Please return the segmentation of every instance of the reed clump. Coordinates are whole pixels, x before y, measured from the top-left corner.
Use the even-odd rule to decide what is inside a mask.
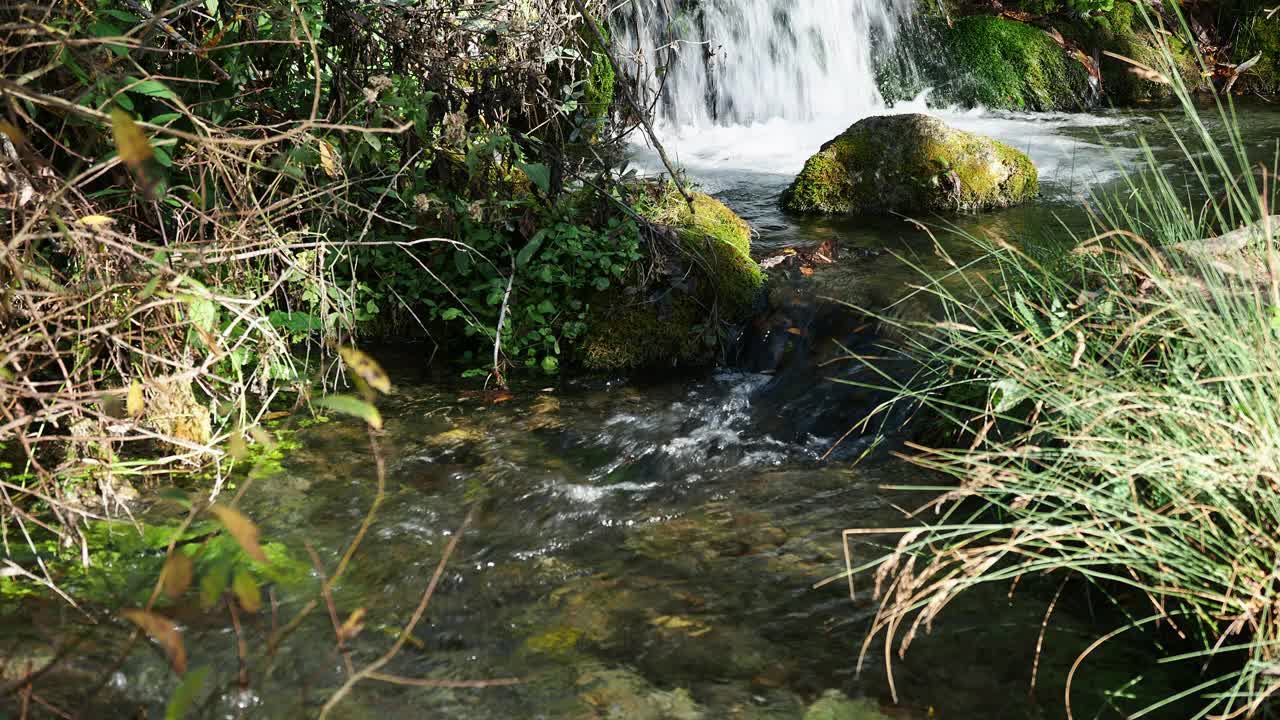
[[[1121,607],[1128,620],[1089,649],[1139,627],[1164,627],[1193,646],[1176,659],[1201,665],[1201,682],[1146,709],[1191,708],[1188,717],[1258,715],[1280,687],[1280,430],[1280,220],[1275,216],[1274,150],[1263,165],[1249,155],[1230,106],[1219,102],[1206,112],[1181,83],[1168,52],[1163,67],[1145,68],[1173,86],[1192,129],[1178,138],[1189,175],[1177,178],[1146,149],[1146,169],[1128,174],[1122,192],[1092,199],[1097,233],[1061,256],[1040,259],[998,237],[971,238],[987,251],[981,263],[928,277],[921,288],[940,308],[938,320],[900,327],[925,369],[901,395],[922,404],[948,428],[948,442],[912,445],[905,456],[952,479],[885,555],[852,570],[873,573],[879,610],[863,653],[877,637],[886,639],[884,653],[904,652],[956,596],[975,586],[1043,574],[1084,579],[1110,596],[1142,597]]]

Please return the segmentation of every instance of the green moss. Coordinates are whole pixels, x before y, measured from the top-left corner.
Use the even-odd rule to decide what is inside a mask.
[[[558,655],[566,655],[575,649],[583,634],[581,630],[573,627],[556,627],[526,640],[524,646],[526,651],[537,654]]]
[[[652,367],[705,364],[711,360],[713,344],[705,341],[703,335],[693,331],[705,318],[705,313],[695,300],[674,290],[669,294],[654,301],[642,296],[631,304],[612,302],[595,304],[588,322],[590,329],[580,348],[583,365],[591,369],[615,371]]]
[[[589,118],[600,120],[607,118],[614,101],[616,87],[616,73],[607,55],[597,47],[592,36],[588,33],[588,44],[593,47],[592,62],[584,87],[584,107]],[[604,24],[599,25],[606,42],[610,42],[610,33]]]
[[[1089,74],[1079,63],[1071,60],[1048,34],[1034,26],[999,17],[973,16],[959,19],[947,35],[946,41],[953,66],[962,68],[968,73],[944,92],[961,103],[992,108],[1037,110],[1075,110],[1085,107],[1089,88]]]
[[[1023,153],[998,141],[950,128],[937,119],[919,114],[866,118],[832,141],[806,162],[806,167],[783,195],[784,208],[794,212],[817,213],[970,211],[1010,206],[1033,196],[1038,188],[1035,166]]]
[[[784,194],[783,199],[784,206],[793,211],[806,212],[840,213],[849,211],[854,198],[850,197],[851,186],[848,169],[860,165],[859,151],[864,146],[852,138],[841,136],[828,148],[824,149],[807,160],[802,172]]]
[[[719,340],[717,320],[735,321],[745,318],[764,281],[762,270],[750,257],[751,227],[730,209],[707,194],[693,193],[693,211],[671,184],[644,187],[635,209],[647,220],[669,228],[679,243],[675,256],[656,260],[686,267],[689,271],[677,273],[680,281],[672,287],[635,288],[633,295],[592,303],[588,334],[580,348],[583,365],[589,368],[613,371],[648,367],[705,365],[713,361]],[[635,276],[648,275],[638,267]],[[655,259],[644,261],[646,268]]]
[[[1173,60],[1173,67],[1168,66],[1158,37],[1149,31],[1107,33],[1099,42],[1099,46],[1111,53],[1125,57],[1162,72],[1177,74],[1188,88],[1195,89],[1201,84],[1199,68],[1193,50],[1175,37],[1168,37],[1168,49]],[[1104,92],[1111,103],[1120,105],[1163,100],[1172,98],[1172,88],[1167,84],[1149,80],[1136,75],[1130,63],[1104,55],[1100,63]]]
[[[1280,16],[1268,18],[1263,12],[1241,20],[1237,27],[1232,59],[1237,64],[1245,62],[1256,56],[1261,56],[1256,64],[1243,74],[1236,85],[1242,91],[1253,91],[1269,94],[1280,92]]]
[[[744,220],[722,203],[703,193],[693,193],[693,209],[676,193],[667,192],[663,201],[666,207],[655,210],[657,219],[677,229],[686,250],[690,252],[708,276],[716,300],[722,303],[732,316],[738,316],[751,304],[763,282],[763,275],[759,267],[750,257],[751,228]]]

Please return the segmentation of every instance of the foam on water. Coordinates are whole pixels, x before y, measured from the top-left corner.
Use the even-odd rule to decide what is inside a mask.
[[[794,177],[812,154],[859,119],[874,115],[921,113],[931,114],[954,127],[1001,140],[1027,153],[1036,165],[1043,182],[1077,188],[1116,177],[1119,167],[1135,157],[1132,150],[1105,146],[1079,130],[1117,125],[1128,120],[1119,116],[1094,114],[993,112],[983,109],[930,108],[923,97],[909,103],[900,103],[892,107],[873,105],[854,113],[821,115],[805,122],[781,118],[747,124],[678,125],[667,122],[657,125],[660,139],[677,164],[693,173],[705,191],[716,192],[733,185],[744,174]],[[665,172],[654,151],[638,143],[632,162],[645,173]]]
[[[927,112],[955,127],[996,138],[1027,152],[1039,169],[1043,183],[1080,191],[1082,187],[1114,177],[1129,153],[1106,148],[1078,129],[1123,122],[1118,118],[1095,114],[1013,113],[928,107],[927,93],[912,101],[886,107],[875,82],[874,54],[889,51],[912,3],[902,0],[705,0],[693,6],[674,0],[638,0],[625,11],[617,37],[618,46],[636,61],[629,70],[642,93],[655,101],[658,134],[671,156],[710,193],[730,188],[748,174],[769,185],[776,183],[763,176],[794,176],[814,151],[858,120],[872,115]],[[634,162],[645,173],[665,172],[656,155],[638,134]],[[654,69],[666,65],[660,76]]]
[[[641,79],[640,88],[648,96],[658,95],[659,116],[679,126],[748,125],[780,118],[800,122],[826,117],[844,116],[881,103],[873,73],[873,40],[883,46],[892,43],[901,19],[908,15],[913,0],[702,0],[694,4],[668,0],[636,0],[625,8],[616,41],[637,63],[634,74]],[[666,67],[660,79],[654,69]]]

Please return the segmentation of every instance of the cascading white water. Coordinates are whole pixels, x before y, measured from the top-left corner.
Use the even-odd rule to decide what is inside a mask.
[[[756,124],[778,119],[806,122],[825,117],[841,117],[845,122],[866,115],[881,105],[872,62],[873,44],[882,48],[892,42],[900,20],[909,13],[913,0],[632,0],[617,38],[620,48],[639,60],[638,78],[651,94],[660,87],[659,117],[678,128]],[[655,69],[666,66],[664,76],[656,78]]]
[[[820,146],[862,118],[880,113],[925,112],[938,115],[951,125],[1002,140],[1030,153],[1044,180],[1062,172],[1072,178],[1082,151],[1100,155],[1099,168],[1114,168],[1105,151],[1059,132],[1062,127],[1112,123],[1111,119],[1089,116],[1048,116],[928,107],[927,95],[887,108],[876,86],[876,53],[889,53],[919,0],[624,0],[610,19],[619,56],[630,57],[629,80],[656,111],[658,133],[670,156],[707,191],[720,192],[735,188],[746,196],[772,197],[781,190],[778,178],[788,181]],[[632,160],[644,171],[660,174],[667,170],[637,132]]]

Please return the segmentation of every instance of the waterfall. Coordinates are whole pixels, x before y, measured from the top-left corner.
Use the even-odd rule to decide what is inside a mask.
[[[661,120],[680,127],[747,125],[775,120],[807,122],[823,118],[840,118],[849,123],[883,105],[875,81],[872,50],[893,42],[898,22],[909,14],[913,0],[633,0],[618,11],[621,21],[615,24],[619,52],[631,55],[633,81],[656,107]]]

